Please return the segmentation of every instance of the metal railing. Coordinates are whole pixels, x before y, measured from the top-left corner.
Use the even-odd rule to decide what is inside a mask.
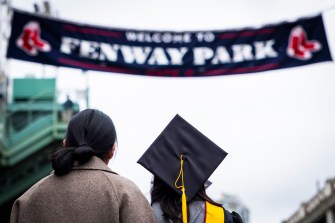
[[[8,110],[6,118],[5,128],[6,130],[1,140],[0,138],[0,166],[11,166],[32,154],[44,146],[52,141],[53,131],[58,120],[58,116],[57,114],[59,109],[56,102],[55,97],[53,97],[53,100],[48,102],[40,102],[40,99],[46,95],[50,95],[54,91],[45,91],[31,98],[28,101],[15,103],[8,106]],[[24,121],[15,124],[23,127],[19,130],[14,130],[12,121],[19,112],[24,112],[25,116]],[[34,118],[34,113],[39,111],[44,111],[46,114],[38,116]]]

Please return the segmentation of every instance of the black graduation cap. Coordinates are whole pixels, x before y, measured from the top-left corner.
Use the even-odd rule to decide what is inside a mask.
[[[205,183],[210,176],[223,160],[226,156],[228,154],[209,139],[181,117],[177,114],[137,162],[139,163],[154,175],[159,178],[175,191],[180,194],[182,193],[178,185],[182,185],[184,183],[185,192],[188,201],[191,200],[198,191]]]

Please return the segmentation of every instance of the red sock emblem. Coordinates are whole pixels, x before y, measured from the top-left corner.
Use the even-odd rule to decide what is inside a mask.
[[[46,41],[42,40],[40,36],[40,27],[38,23],[34,21],[27,23],[24,27],[22,32],[16,42],[17,46],[23,50],[28,54],[32,56],[36,56],[38,53],[38,51],[47,52],[48,52],[52,49],[51,48],[50,44]]]
[[[322,47],[320,43],[318,41],[314,40],[308,40],[307,37],[305,30],[300,26],[295,26],[292,30],[290,34],[288,47],[287,50],[287,54],[291,57],[302,60],[307,60],[312,58],[312,53],[315,52],[319,51]]]

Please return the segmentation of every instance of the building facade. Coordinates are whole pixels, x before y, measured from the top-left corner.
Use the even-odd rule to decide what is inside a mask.
[[[297,211],[290,217],[286,220],[281,223],[335,223],[335,213],[334,215],[335,209],[335,178],[327,180],[325,186],[315,195],[311,199],[306,202],[302,203]]]

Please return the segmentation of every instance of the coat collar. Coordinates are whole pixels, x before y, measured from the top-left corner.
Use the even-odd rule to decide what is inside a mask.
[[[99,170],[112,173],[114,174],[118,174],[113,171],[99,158],[95,156],[93,156],[88,162],[81,165],[75,163],[73,168],[71,169],[76,170]]]

